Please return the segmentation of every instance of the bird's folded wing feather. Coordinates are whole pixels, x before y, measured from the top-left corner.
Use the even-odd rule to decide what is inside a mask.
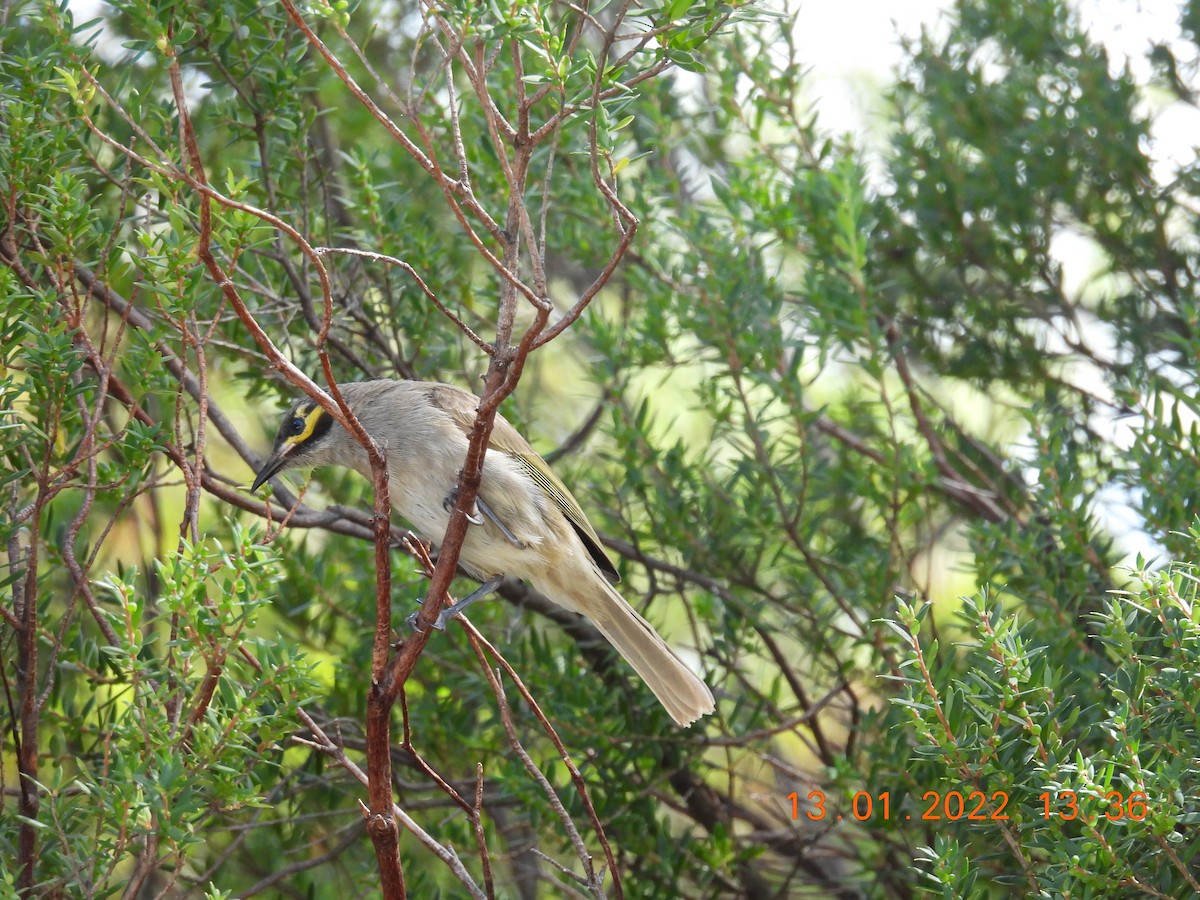
[[[615,585],[620,581],[619,575],[603,549],[599,537],[571,493],[519,432],[501,416],[497,414],[489,442],[489,450],[506,454],[557,506],[577,533],[605,578]],[[438,385],[431,393],[431,400],[445,411],[465,435],[469,434],[474,425],[479,399],[470,393],[451,386]]]

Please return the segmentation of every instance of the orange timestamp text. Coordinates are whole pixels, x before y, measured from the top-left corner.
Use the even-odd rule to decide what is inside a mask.
[[[1104,818],[1110,821],[1118,821],[1124,819],[1139,821],[1144,820],[1148,814],[1147,795],[1139,790],[1128,794],[1118,791],[1109,791],[1101,796],[1105,803]],[[1041,811],[1044,818],[1060,818],[1064,820],[1080,819],[1089,824],[1097,820],[1098,816],[1084,814],[1079,807],[1080,799],[1074,791],[1064,790],[1053,794],[1048,791],[1042,793],[1037,797],[1042,803]]]
[[[823,791],[813,790],[804,795],[797,791],[787,795],[793,820],[804,818],[814,822],[851,818],[858,821],[892,821],[896,820],[985,822],[1010,820],[1006,810],[1011,799],[1006,791],[998,790],[989,794],[983,791],[927,791],[922,794],[921,807],[916,813],[902,813],[893,809],[890,790],[873,794],[866,791],[856,792],[850,799],[847,813],[831,811],[827,796]],[[1103,816],[1111,821],[1125,819],[1144,820],[1148,811],[1146,794],[1138,791],[1127,794],[1111,790],[1102,797],[1107,805]],[[1072,791],[1045,792],[1037,797],[1042,802],[1037,811],[1045,818],[1077,819],[1090,823],[1097,819],[1081,815],[1078,796]]]

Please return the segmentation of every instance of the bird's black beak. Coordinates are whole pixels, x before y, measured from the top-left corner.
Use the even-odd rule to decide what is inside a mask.
[[[284,468],[295,445],[285,444],[272,453],[259,470],[251,487],[251,492],[255,492],[265,483]]]

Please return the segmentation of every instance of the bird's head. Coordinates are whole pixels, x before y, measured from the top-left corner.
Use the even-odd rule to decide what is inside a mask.
[[[305,398],[293,406],[285,415],[275,438],[271,454],[260,468],[251,487],[253,492],[275,475],[290,468],[319,465],[328,461],[329,452],[344,433],[331,416],[311,399]]]

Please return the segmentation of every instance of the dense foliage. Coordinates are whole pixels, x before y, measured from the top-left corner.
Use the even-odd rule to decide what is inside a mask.
[[[539,339],[503,412],[555,463],[617,558],[625,593],[705,675],[719,712],[682,731],[584,624],[516,585],[469,616],[512,668],[491,681],[498,660],[455,625],[428,643],[393,714],[392,793],[405,818],[398,850],[410,896],[838,897],[1187,895],[1200,891],[1200,652],[1198,412],[1200,166],[1154,164],[1156,115],[1196,105],[1200,4],[1181,5],[1178,31],[1146,51],[1148,78],[1110,57],[1058,0],[959,0],[943,27],[912,41],[887,105],[888,145],[875,166],[809,116],[791,8],[676,2],[655,6],[522,3],[119,3],[108,8],[101,39],[55,3],[6,3],[0,13],[0,732],[0,894],[366,896],[381,882],[361,775],[376,615],[370,483],[341,470],[322,470],[273,505],[246,490],[282,409],[300,393],[281,359],[314,378],[419,377],[484,390],[488,343]],[[420,565],[397,544],[391,559],[396,629],[427,587]],[[514,671],[554,727],[566,758],[521,696]],[[1064,270],[1065,243],[1092,260],[1087,279]],[[1131,561],[1130,534],[1158,555]]]

